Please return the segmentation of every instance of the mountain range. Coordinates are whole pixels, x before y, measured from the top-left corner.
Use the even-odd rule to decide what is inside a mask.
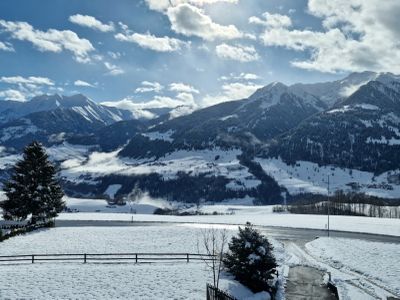
[[[19,153],[23,146],[33,139],[43,142],[61,168],[61,178],[68,193],[73,195],[121,197],[138,187],[152,196],[185,202],[206,201],[220,201],[228,199],[246,199],[260,203],[278,203],[299,193],[327,193],[325,177],[328,173],[336,179],[335,190],[360,191],[386,198],[400,198],[400,76],[389,73],[353,73],[341,80],[323,83],[286,85],[274,82],[258,90],[247,99],[223,103],[198,110],[183,116],[172,118],[168,110],[161,110],[153,119],[138,119],[133,112],[98,104],[82,95],[68,97],[57,95],[35,97],[27,102],[0,101],[0,138],[2,146],[0,169],[7,170],[11,163],[10,157]]]

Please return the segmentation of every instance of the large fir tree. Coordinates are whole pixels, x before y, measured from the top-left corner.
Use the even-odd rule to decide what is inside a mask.
[[[225,255],[223,262],[228,271],[240,282],[255,292],[265,291],[272,292],[272,288],[269,284],[268,281],[276,271],[277,264],[272,252],[273,248],[268,239],[259,233],[249,222],[244,228],[239,227],[239,232],[238,236],[233,236],[231,241],[229,244],[229,251]]]
[[[7,220],[24,220],[31,216],[30,222],[33,224],[39,221],[44,221],[56,217],[65,205],[62,200],[63,192],[56,178],[56,170],[52,163],[50,162],[45,150],[41,144],[37,142],[33,142],[25,147],[22,160],[18,161],[14,167],[14,171],[10,179],[4,185],[4,190],[8,199],[0,202],[0,206],[3,210],[3,217]]]

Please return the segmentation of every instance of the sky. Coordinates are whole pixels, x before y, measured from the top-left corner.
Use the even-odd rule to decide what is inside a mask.
[[[140,107],[174,107],[180,105],[199,108],[225,101],[246,98],[258,88],[277,80],[286,84],[318,82],[341,79],[350,72],[371,71],[400,73],[400,1],[396,0],[170,0],[1,0],[0,5],[0,100],[26,101],[42,93],[70,95],[81,92],[95,101],[123,108]]]

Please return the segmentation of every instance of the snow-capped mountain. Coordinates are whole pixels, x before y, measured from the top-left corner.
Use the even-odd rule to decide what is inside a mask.
[[[358,88],[372,80],[376,80],[380,73],[371,72],[367,71],[366,72],[356,73],[352,73],[343,79],[331,82],[324,82],[320,83],[306,84],[300,83],[292,85],[291,88],[299,92],[304,91],[315,96],[319,98],[323,101],[331,108],[336,102],[346,98],[356,91]]]
[[[277,139],[276,143],[266,150],[267,156],[279,156],[291,163],[298,161],[310,161],[324,165],[328,164],[372,172],[379,174],[386,171],[397,169],[400,164],[400,83],[397,77],[389,74],[378,75],[375,81],[368,82],[347,98],[339,102],[335,106],[304,121],[298,126]]]
[[[50,111],[58,109],[71,109],[81,114],[85,119],[98,120],[107,125],[115,122],[133,118],[132,114],[128,111],[115,108],[106,107],[98,104],[81,94],[77,94],[72,96],[64,96],[55,94],[53,95],[43,95],[32,98],[31,100],[26,102],[8,101],[0,101],[0,123],[5,123],[33,113],[39,112]]]
[[[124,156],[135,157],[158,155],[162,155],[174,149],[207,149],[217,146],[226,148],[237,147],[250,147],[254,144],[265,143],[270,139],[298,125],[301,121],[326,108],[325,104],[316,97],[304,92],[298,92],[280,83],[273,83],[257,91],[247,99],[220,104],[194,112],[192,114],[167,121],[150,129],[150,132],[170,133],[169,141],[152,140],[145,136],[138,136],[132,140],[120,154]],[[138,143],[143,146],[137,148]]]
[[[84,134],[91,133],[103,127],[120,121],[129,120],[133,117],[131,113],[120,109],[107,107],[97,104],[85,96],[80,94],[72,96],[62,96],[57,95],[45,95],[36,97],[27,102],[0,101],[0,117],[3,123],[0,122],[0,140],[3,145],[20,148],[33,139],[39,140],[47,144],[62,141],[64,138],[74,134]]]

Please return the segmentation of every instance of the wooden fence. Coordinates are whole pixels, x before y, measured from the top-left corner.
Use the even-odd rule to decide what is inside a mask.
[[[212,255],[189,253],[81,253],[79,254],[40,254],[18,255],[4,255],[0,256],[0,264],[7,263],[25,263],[48,262],[66,262],[70,261],[87,263],[90,262],[123,262],[132,261],[136,263],[147,263],[163,261],[180,261],[189,263],[191,261],[209,261],[214,259]]]
[[[221,290],[216,287],[209,284],[207,284],[207,300],[237,300],[237,299],[224,291]]]

